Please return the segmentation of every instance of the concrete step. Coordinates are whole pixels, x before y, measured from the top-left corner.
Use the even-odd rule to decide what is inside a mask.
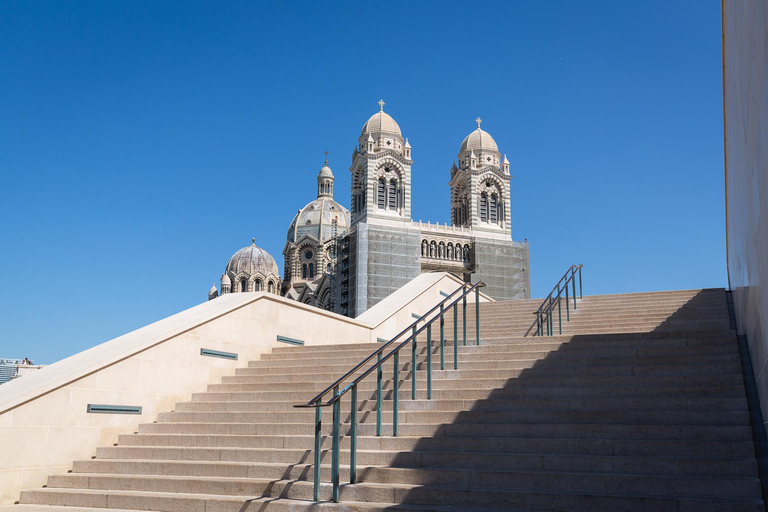
[[[368,450],[357,449],[357,462],[362,465],[382,465],[405,467],[493,468],[507,470],[535,470],[629,473],[635,474],[720,476],[751,476],[756,470],[755,458],[737,459],[687,457],[646,457],[569,454],[558,453],[554,454],[451,451],[447,452],[429,451],[406,451]],[[98,448],[96,457],[101,459],[172,460],[284,463],[289,464],[312,462],[311,442],[305,449],[246,448],[143,446],[135,447],[123,446]],[[331,461],[329,447],[327,442],[322,451],[322,457],[326,462]],[[349,460],[349,450],[341,450],[342,460]]]
[[[399,436],[474,437],[536,438],[540,436],[582,439],[635,439],[658,440],[717,441],[752,441],[751,428],[747,425],[699,425],[677,424],[636,425],[593,423],[555,424],[447,424],[401,424],[399,428]],[[303,435],[312,434],[314,427],[313,423],[283,424],[176,422],[140,424],[137,433],[210,435],[215,434],[238,435]],[[362,423],[358,427],[358,436],[371,436],[375,434],[375,424]],[[330,433],[331,424],[327,413],[323,415],[322,433]],[[392,433],[391,423],[383,423],[382,434],[389,437]]]
[[[599,397],[616,398],[659,398],[663,397],[676,398],[698,397],[705,398],[732,398],[743,399],[745,393],[743,386],[604,386],[534,386],[519,385],[513,387],[494,389],[432,389],[432,399],[486,399],[491,393],[494,398],[504,399],[515,398],[595,398]],[[196,393],[191,396],[193,402],[281,401],[287,401],[293,404],[305,403],[316,396],[317,391],[278,391],[228,392],[214,392]],[[375,399],[375,386],[359,385],[358,400]],[[383,383],[383,398],[391,399],[391,379]],[[418,386],[417,399],[426,399],[426,390],[424,386]]]
[[[638,386],[736,386],[743,385],[743,377],[739,374],[687,375],[631,375],[617,376],[581,375],[575,376],[546,374],[532,371],[502,370],[502,377],[490,378],[472,378],[465,376],[454,379],[440,378],[440,375],[433,375],[433,389],[441,390],[495,388],[512,388],[530,386]],[[252,382],[233,384],[213,384],[208,386],[209,392],[240,392],[267,391],[275,389],[275,383],[284,391],[320,392],[341,375],[329,374],[323,379],[309,381],[269,379],[263,377],[251,378]],[[376,385],[374,376],[364,380],[358,385],[360,391],[373,391]],[[400,374],[401,391],[406,384],[410,387],[409,374]],[[425,380],[419,380],[417,375],[417,389],[426,388]],[[384,388],[390,388],[389,379],[385,379]],[[435,372],[447,373],[449,370]]]
[[[692,441],[625,439],[530,438],[467,437],[463,438],[451,437],[357,436],[358,449],[371,450],[410,450],[431,451],[523,453],[607,455],[658,456],[674,454],[680,456],[700,456],[704,454],[714,458],[750,458],[754,453],[753,443],[746,441]],[[229,447],[291,449],[313,447],[313,435],[286,435],[164,434],[133,434],[119,436],[118,446]],[[348,450],[350,443],[350,436],[341,436],[341,447]]]
[[[747,411],[747,403],[745,398],[652,398],[576,398],[530,399],[502,398],[494,396],[490,399],[486,398],[473,400],[461,399],[404,400],[400,405],[400,411],[443,411],[456,412],[472,410],[477,411],[566,411],[663,411],[667,410],[723,412],[728,411]],[[264,401],[226,402],[209,402],[195,401],[178,403],[174,409],[178,412],[253,412],[292,411],[296,402],[290,401]],[[376,406],[375,394],[364,397],[358,396],[358,411],[373,411]],[[382,410],[392,410],[393,400],[388,397],[382,397]]]
[[[354,485],[342,485],[340,489],[343,510],[371,510],[361,504],[372,503],[375,510],[392,510],[385,504],[404,503],[409,505],[448,506],[468,510],[478,506],[508,510],[577,510],[605,511],[626,510],[665,512],[708,512],[718,510],[731,510],[737,512],[756,512],[762,510],[762,500],[749,496],[742,498],[718,498],[712,497],[639,495],[599,493],[490,488],[472,489],[436,486],[416,486],[363,483]],[[183,511],[202,512],[241,512],[246,504],[255,506],[251,499],[245,504],[242,497],[221,495],[112,490],[108,494],[100,490],[76,489],[42,489],[22,492],[22,501],[32,504],[39,503],[84,507],[119,508],[173,512]],[[291,499],[307,499],[312,496],[310,482],[276,481],[270,489],[270,497],[285,497]],[[324,483],[321,490],[323,496],[329,496],[330,486]],[[269,501],[269,506],[280,504],[281,500]],[[305,510],[315,510],[309,502]],[[297,510],[293,508],[279,509],[275,506],[274,510]]]
[[[430,424],[451,423],[504,423],[508,424],[531,423],[601,423],[643,425],[658,424],[737,425],[749,424],[748,413],[744,411],[736,412],[720,412],[715,415],[708,412],[689,411],[566,411],[464,411],[460,412],[402,411],[398,415],[400,423]],[[297,409],[293,411],[267,412],[177,412],[159,413],[159,422],[242,423],[292,423],[312,425],[314,421],[314,411],[307,409]],[[358,422],[369,423],[375,421],[374,415],[359,415]],[[391,412],[382,411],[382,421],[391,422]],[[347,422],[347,413],[342,413],[342,421]]]
[[[394,468],[361,466],[358,482],[363,483],[447,486],[470,489],[497,488],[559,489],[568,491],[669,493],[678,495],[732,497],[754,497],[755,479],[713,477],[705,478],[615,474],[609,472],[601,473],[599,479],[590,473],[535,472],[495,470],[481,473],[483,478],[469,471],[459,469],[445,470],[438,468]],[[118,475],[87,473],[51,476],[48,482],[48,488],[218,494],[234,496],[258,496],[273,495],[275,479],[164,475]],[[305,478],[284,477],[279,480],[295,483],[304,487],[314,474],[311,469]],[[348,467],[344,473],[341,477],[348,477]],[[275,495],[286,495],[283,490]],[[300,494],[292,497],[305,497]]]

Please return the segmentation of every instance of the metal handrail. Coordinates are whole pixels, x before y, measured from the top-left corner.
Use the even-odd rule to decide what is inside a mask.
[[[544,336],[546,327],[546,335],[551,337],[554,333],[554,320],[552,311],[555,305],[558,307],[558,316],[559,334],[562,334],[562,307],[561,305],[563,292],[565,292],[566,312],[566,321],[570,321],[570,312],[569,283],[572,287],[573,303],[573,309],[577,310],[576,283],[576,274],[578,271],[579,295],[579,299],[583,299],[582,278],[582,270],[583,264],[571,265],[549,294],[534,313],[536,316],[537,336]]]
[[[317,404],[323,397],[343,382],[376,356],[381,353],[394,342],[410,331],[421,321],[426,317],[434,312],[454,295],[461,290],[466,288],[466,284],[459,287],[426,313],[421,316],[397,335],[389,340],[363,360],[357,365],[317,395],[306,404],[296,405],[293,407],[303,407],[330,406],[338,399],[335,397],[325,404]],[[340,393],[344,394],[349,386]]]
[[[411,370],[412,392],[412,399],[416,399],[417,355],[417,336],[427,330],[427,399],[431,400],[432,368],[432,325],[436,320],[440,319],[440,369],[445,370],[444,351],[445,347],[444,326],[444,317],[446,309],[453,308],[454,333],[454,369],[458,369],[458,317],[456,306],[462,301],[463,333],[463,345],[467,344],[466,312],[468,295],[475,291],[476,327],[476,345],[480,344],[479,312],[480,288],[486,285],[481,281],[473,285],[464,284],[419,318],[408,327],[375,351],[343,376],[306,404],[293,405],[295,407],[315,409],[314,471],[313,499],[319,502],[322,407],[333,406],[331,481],[333,486],[332,501],[339,502],[340,411],[341,397],[349,391],[351,395],[350,434],[350,483],[356,483],[357,397],[357,385],[375,370],[377,374],[376,409],[376,435],[381,436],[382,380],[382,366],[389,358],[394,358],[393,393],[393,436],[397,436],[398,431],[399,397],[399,351],[409,343],[412,343],[412,366]],[[375,355],[378,361],[339,391],[340,385],[364,365],[372,360]],[[411,330],[411,334],[382,358],[384,350]],[[333,397],[325,403],[321,399],[332,389]],[[446,302],[463,289],[461,294],[446,307]],[[439,309],[440,313],[429,320],[425,319]],[[420,329],[416,327],[421,320],[426,322]]]

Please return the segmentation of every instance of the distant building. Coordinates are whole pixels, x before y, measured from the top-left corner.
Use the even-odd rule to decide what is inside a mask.
[[[34,370],[38,370],[46,365],[34,365],[30,360],[25,359],[0,358],[0,385],[21,376]]]

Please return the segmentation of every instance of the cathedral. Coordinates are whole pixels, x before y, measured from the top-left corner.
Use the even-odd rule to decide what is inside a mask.
[[[284,251],[284,272],[281,280],[274,258],[254,244],[239,250],[229,261],[221,278],[220,293],[263,290],[352,317],[356,317],[423,272],[447,271],[466,281],[483,280],[486,284],[485,292],[499,300],[530,298],[529,250],[527,243],[514,241],[511,235],[510,200],[510,164],[505,154],[503,158],[493,137],[481,128],[481,119],[476,119],[477,127],[462,142],[449,174],[451,225],[417,222],[411,219],[411,146],[397,123],[384,109],[384,101],[379,101],[379,109],[363,126],[352,156],[350,210],[334,200],[334,176],[326,161],[317,176],[317,198],[299,210],[289,226]],[[217,297],[219,293],[214,284],[209,293],[209,299]]]

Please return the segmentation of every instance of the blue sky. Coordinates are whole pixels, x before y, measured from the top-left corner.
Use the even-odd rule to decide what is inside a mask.
[[[377,110],[380,97],[413,146],[413,219],[449,222],[449,170],[463,138],[474,129],[478,115],[511,162],[512,238],[530,240],[533,296],[545,296],[570,263],[584,263],[584,289],[589,294],[726,286],[724,218],[720,7],[716,0],[618,2],[612,1],[406,2],[14,2],[0,1],[0,236],[0,284],[0,356],[51,362],[200,303],[231,255],[253,237],[281,263],[286,231],[295,211],[315,197],[315,178],[327,148],[336,179],[336,199],[348,206],[351,154],[363,123]]]

